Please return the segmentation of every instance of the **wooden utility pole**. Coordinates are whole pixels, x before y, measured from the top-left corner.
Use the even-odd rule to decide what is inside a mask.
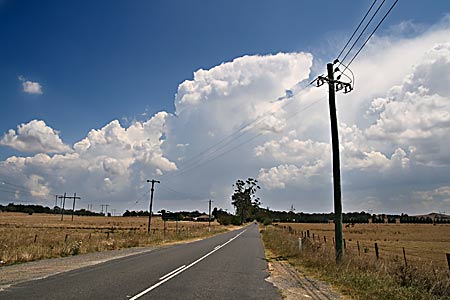
[[[334,202],[334,211],[335,219],[334,217],[335,229],[335,243],[336,261],[337,263],[341,262],[344,254],[344,249],[342,227],[342,209],[341,188],[340,163],[338,129],[338,124],[336,111],[335,94],[336,90],[340,90],[344,89],[344,93],[348,93],[353,89],[350,83],[339,81],[340,75],[336,81],[334,78],[333,63],[327,63],[327,77],[321,76],[317,77],[317,86],[321,86],[327,81],[329,89],[329,107],[330,113],[331,133],[333,168],[333,180]]]
[[[338,126],[335,99],[335,88],[333,64],[328,63],[327,66],[329,93],[329,103],[331,127],[332,150],[333,164],[333,175],[335,222],[335,238],[336,262],[341,262],[343,255],[343,244],[342,221],[342,207],[341,190],[340,167],[339,142],[338,133]]]
[[[210,198],[209,203],[209,214],[208,225],[208,229],[210,233],[211,230],[211,204],[212,200]]]
[[[154,180],[147,180],[147,182],[151,182],[151,195],[149,209],[149,215],[148,228],[147,233],[149,238],[150,237],[151,231],[151,226],[152,208],[153,202],[154,184],[156,183],[160,183],[160,181]]]
[[[72,216],[72,222],[74,217],[75,203],[76,199],[81,199],[81,198],[76,196],[76,193],[74,193],[74,196],[70,197],[71,196],[66,196],[67,192],[66,194],[65,192],[63,196],[60,196],[57,198],[61,199],[62,203],[61,217],[61,221],[63,221],[64,212],[65,206],[65,200],[68,199],[73,199],[73,203]]]
[[[75,205],[76,199],[81,199],[81,198],[76,196],[76,194],[75,192],[73,197],[71,197],[73,200],[73,205],[72,214],[71,218],[73,222],[74,217]]]
[[[62,199],[61,202],[62,200],[62,204],[61,217],[61,221],[63,221],[64,212],[65,202],[66,197],[66,193],[65,192],[63,196],[59,196],[60,199]]]

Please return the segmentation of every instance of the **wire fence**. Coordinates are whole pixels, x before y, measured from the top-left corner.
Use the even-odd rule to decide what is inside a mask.
[[[404,241],[398,240],[393,241],[383,237],[372,239],[373,240],[349,238],[343,240],[345,255],[360,256],[382,260],[385,262],[394,261],[404,261],[405,265],[412,264],[427,264],[442,269],[446,268],[450,270],[450,243],[444,240],[439,242],[435,241],[411,240]],[[289,225],[284,225],[274,224],[286,234],[293,235],[303,240],[307,240],[318,246],[334,248],[335,243],[334,232],[330,231],[299,230]]]

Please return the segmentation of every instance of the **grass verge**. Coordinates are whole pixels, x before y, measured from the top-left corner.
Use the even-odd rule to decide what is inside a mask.
[[[274,226],[267,226],[261,231],[265,247],[280,259],[286,259],[295,267],[304,270],[321,280],[329,282],[343,293],[355,299],[374,300],[450,300],[450,271],[436,268],[431,264],[404,265],[401,260],[380,260],[363,258],[354,253],[347,253],[340,264],[335,263],[334,249],[332,244],[317,243],[309,239],[303,239],[303,251],[299,252],[298,237]]]

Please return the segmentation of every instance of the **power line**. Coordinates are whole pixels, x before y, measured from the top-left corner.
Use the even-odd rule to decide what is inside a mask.
[[[172,176],[175,177],[181,175],[194,169],[205,165],[212,161],[217,159],[233,151],[238,148],[242,147],[244,145],[249,143],[254,140],[263,135],[263,133],[259,133],[247,139],[233,147],[228,149],[221,153],[216,156],[214,156],[198,164],[184,170]],[[326,96],[325,96],[302,108],[302,109],[298,110],[285,119],[288,120],[292,118],[300,113],[309,109],[318,103],[326,98]],[[217,152],[224,149],[222,148],[223,149],[219,149],[215,152]]]
[[[32,196],[34,196],[33,193],[38,194],[39,194],[45,197],[54,196],[52,195],[47,193],[42,195],[42,192],[40,191],[33,190],[28,188],[27,187],[15,184],[5,181],[1,180],[0,183],[4,185],[0,187],[12,193],[18,193],[16,192],[22,193],[26,193]],[[2,191],[6,192],[5,190]]]
[[[188,161],[180,166],[182,167],[178,169],[178,173],[184,172],[185,169],[190,169],[195,168],[195,165],[200,161],[205,158],[201,156],[207,156],[211,157],[211,155],[219,151],[230,144],[234,142],[242,136],[247,133],[246,129],[253,125],[258,123],[267,117],[269,113],[273,110],[273,107],[255,119],[246,123],[239,128],[222,139],[218,142],[212,145],[206,149],[195,155],[187,160]],[[292,98],[300,92],[306,89],[306,88],[314,83],[314,80],[304,87],[292,94],[287,98]],[[294,101],[288,101],[279,107],[277,110],[282,109],[289,105]],[[299,82],[289,89],[291,92],[301,82]],[[284,97],[278,97],[273,101],[277,101]],[[172,173],[172,176],[178,176],[177,173]],[[223,146],[218,148],[221,144]],[[201,161],[200,164],[204,164]]]
[[[144,199],[145,196],[151,192],[148,190],[140,196],[135,202],[136,203],[137,203],[141,200]]]
[[[198,198],[199,197],[194,197],[193,195],[183,192],[178,191],[162,183],[160,183],[160,187],[165,190],[174,194],[177,194],[184,197],[192,199]]]
[[[347,69],[365,46],[370,39],[389,14],[395,6],[397,4],[398,0],[396,0],[382,18],[374,29],[369,36],[362,45],[357,52],[353,57],[344,70],[344,71]]]
[[[0,189],[0,192],[11,193],[11,194],[15,194],[19,191],[15,190],[17,191],[5,190]]]
[[[379,6],[365,26],[360,33],[357,38],[354,42],[350,48],[347,52],[342,60],[343,63],[347,57],[350,53],[361,37],[374,18],[378,13],[381,8],[385,2],[387,0],[383,0]]]
[[[13,189],[9,187],[7,186],[12,186],[15,188],[16,191],[18,189],[23,190],[27,192],[31,190],[30,189],[26,187],[10,183],[6,181],[0,181],[0,183],[4,185],[9,185],[3,187],[6,188]]]
[[[360,22],[357,27],[354,31],[350,38],[349,38],[347,42],[339,54],[336,59],[339,59],[342,54],[357,32],[372,9],[375,4],[378,0],[374,0],[374,1],[366,13],[363,18]]]
[[[250,127],[248,126],[254,125],[268,117],[267,113],[269,113],[273,108],[273,107],[263,115],[249,122],[242,126],[236,131],[232,133],[217,143],[211,146],[206,150],[202,152],[195,156],[194,162],[187,163],[175,173],[173,173],[167,178],[172,178],[178,176],[198,167],[203,165],[217,158],[222,156],[231,151],[238,148],[243,145],[248,143],[250,141],[245,141],[239,144],[235,147],[216,156],[214,154],[222,150],[229,145],[233,143],[240,138],[249,132],[244,130]],[[299,92],[304,90],[315,82],[314,80],[291,96],[292,97],[298,94]],[[285,108],[294,101],[289,101],[277,108],[277,111],[281,109]],[[224,141],[232,137],[237,134],[234,138],[224,143]],[[256,138],[255,136],[250,138],[251,141]],[[257,135],[259,136],[263,134],[262,133]],[[220,147],[217,147],[222,144],[224,144]]]
[[[259,133],[245,140],[231,148],[227,149],[219,154],[215,156],[209,157],[209,159],[203,161],[197,164],[183,170],[178,173],[173,175],[172,177],[176,177],[180,175],[184,174],[192,170],[203,166],[239,148],[246,144],[247,144],[261,136],[264,133]],[[287,117],[286,116],[286,121],[294,117],[300,113],[305,111],[311,108],[316,105],[320,102],[326,99],[327,96],[324,96],[309,104],[296,111]],[[174,190],[174,189],[163,184],[159,186],[164,189],[183,196],[187,196],[192,199],[197,197],[193,197],[185,193]],[[215,152],[225,149],[223,148],[219,148]],[[315,80],[308,84],[308,86],[315,82]],[[163,179],[167,182],[167,178]]]

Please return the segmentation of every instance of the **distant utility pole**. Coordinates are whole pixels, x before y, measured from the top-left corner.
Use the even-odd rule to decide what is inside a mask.
[[[55,208],[57,206],[58,196],[59,195],[55,195]]]
[[[73,204],[72,215],[71,217],[72,221],[73,221],[75,209],[75,205],[76,199],[81,199],[81,198],[76,196],[76,194],[75,192],[73,197],[69,197],[73,199]]]
[[[65,204],[65,200],[68,199],[73,199],[73,203],[72,216],[72,220],[73,222],[75,207],[75,203],[76,199],[81,199],[81,198],[76,196],[76,193],[74,193],[74,196],[70,197],[71,196],[66,196],[66,193],[63,194],[65,195],[57,197],[60,199],[62,199],[62,204],[61,217],[61,221],[63,221],[64,212]]]
[[[61,221],[63,221],[64,212],[65,202],[66,197],[66,193],[65,192],[63,196],[60,196],[57,198],[61,199],[62,204],[61,217]]]
[[[103,215],[104,209],[105,207],[105,217],[106,215],[107,217],[108,209],[109,204],[101,204],[101,211]]]
[[[147,233],[149,238],[150,236],[151,223],[152,211],[153,199],[154,187],[155,183],[160,183],[160,181],[154,180],[147,180],[147,182],[151,183],[151,193],[149,209],[149,215],[148,228]]]
[[[340,75],[335,81],[334,77],[333,63],[327,63],[327,77],[321,76],[317,77],[317,86],[321,86],[327,81],[329,89],[329,106],[330,112],[331,132],[332,146],[333,168],[334,203],[335,215],[335,242],[336,262],[341,262],[343,257],[343,244],[342,221],[342,208],[341,189],[340,166],[338,131],[338,126],[335,99],[335,92],[344,89],[344,93],[348,93],[353,89],[350,83],[339,81]]]
[[[209,233],[211,230],[211,204],[212,200],[210,198],[209,203],[209,220],[208,218],[209,225],[208,223]]]

